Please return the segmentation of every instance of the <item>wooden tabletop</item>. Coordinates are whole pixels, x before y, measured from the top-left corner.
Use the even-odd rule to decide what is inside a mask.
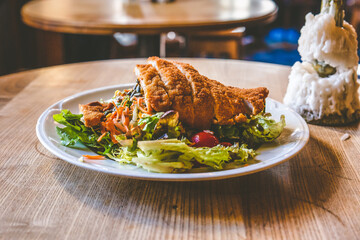
[[[134,81],[133,66],[138,63],[144,63],[143,59],[94,62],[57,66],[0,77],[0,155],[0,239],[246,239],[358,239],[360,232],[360,128],[359,123],[344,127],[326,127],[310,125],[310,139],[306,147],[294,158],[278,166],[255,174],[226,180],[198,182],[159,182],[129,179],[107,175],[76,167],[54,156],[41,145],[35,134],[36,121],[42,112],[52,104],[66,97],[84,90]],[[281,101],[286,89],[290,68],[285,66],[229,60],[183,59],[197,67],[202,74],[230,85],[245,87],[265,86],[269,88],[271,98]],[[351,137],[343,142],[341,138],[347,132]]]
[[[211,0],[176,0],[170,3],[153,3],[149,0],[45,0],[34,0],[24,5],[21,13],[24,22],[33,27],[45,30],[66,33],[97,34],[111,34],[117,32],[151,33],[152,34],[170,31],[186,32],[201,29],[213,30],[218,29],[231,28],[269,22],[276,18],[277,8],[276,4],[270,0],[229,0],[225,1]]]

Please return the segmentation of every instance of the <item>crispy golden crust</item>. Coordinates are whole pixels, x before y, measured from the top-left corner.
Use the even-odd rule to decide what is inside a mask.
[[[192,96],[192,90],[190,84],[186,78],[174,64],[168,61],[161,59],[157,57],[151,57],[148,59],[148,63],[154,66],[158,72],[161,77],[161,79],[164,83],[166,90],[172,103],[172,109],[178,112],[180,120],[185,124],[191,125],[194,117],[194,110]]]
[[[162,111],[172,109],[179,112],[180,121],[189,126],[198,129],[209,129],[212,123],[223,125],[230,125],[246,121],[248,116],[255,115],[263,111],[265,104],[265,100],[269,91],[265,88],[243,89],[226,86],[217,81],[209,79],[198,72],[194,67],[189,64],[164,60],[157,57],[150,57],[148,60],[149,65],[137,65],[136,70],[138,78],[145,93],[145,97],[148,105],[157,111]]]
[[[181,122],[195,129],[209,129],[212,123],[222,125],[229,125],[247,121],[247,116],[259,114],[265,108],[265,99],[268,95],[268,90],[262,87],[251,89],[243,89],[226,86],[217,81],[209,79],[198,72],[194,67],[189,64],[164,60],[157,57],[152,57],[147,60],[149,64],[137,65],[135,68],[135,73],[144,92],[144,96],[146,103],[149,108],[159,112],[170,110],[178,111]],[[104,110],[114,107],[112,103],[107,103],[93,102],[85,105],[79,105],[80,110],[83,114],[85,126],[89,127],[93,127],[99,124],[104,116]]]
[[[234,122],[238,123],[241,122],[245,122],[247,119],[246,115],[251,115],[251,110],[245,102],[245,99],[236,94],[233,90],[232,92],[227,86],[226,88],[226,95],[228,98],[233,111],[232,113],[234,114],[232,118],[233,118]]]
[[[194,67],[189,64],[176,62],[173,62],[178,69],[185,75],[187,80],[189,81],[192,88],[192,94],[194,110],[194,117],[191,126],[197,129],[209,129],[213,121],[214,109],[214,100],[211,94],[210,85],[203,76],[199,74],[199,73]]]
[[[158,73],[156,69],[152,65],[148,64],[146,65],[136,65],[135,69],[135,73],[137,77],[144,92],[144,95],[147,106],[149,106],[157,112],[166,111],[170,109],[172,104],[169,97],[168,93],[166,92],[164,83],[162,82]]]
[[[215,109],[218,109],[215,112],[215,119],[217,119],[213,122],[222,125],[231,125],[236,123],[245,122],[248,116],[252,114],[252,107],[250,107],[246,99],[246,95],[240,96],[235,90],[239,88],[229,87],[224,85],[214,80],[208,79],[208,80],[212,85],[212,95],[216,94],[219,99],[216,103]]]
[[[79,108],[83,115],[84,123],[86,127],[93,127],[99,124],[104,116],[104,110],[108,109],[113,105],[110,103],[109,103],[92,102],[84,105],[79,104]]]
[[[269,93],[268,89],[264,87],[260,87],[251,89],[244,89],[233,87],[228,87],[229,89],[234,95],[244,99],[246,104],[248,108],[250,108],[253,115],[255,115],[261,112],[262,112],[265,107],[265,100]]]
[[[235,110],[235,109],[231,103],[231,99],[228,98],[226,85],[225,86],[219,82],[206,78],[206,80],[210,85],[211,93],[214,100],[214,107],[213,105],[214,110],[213,123],[221,125],[231,125],[235,123],[233,118]]]

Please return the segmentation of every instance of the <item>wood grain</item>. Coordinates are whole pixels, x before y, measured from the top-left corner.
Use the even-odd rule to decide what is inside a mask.
[[[28,75],[25,79],[21,74],[14,74],[2,77],[0,83],[0,109],[10,101],[11,101],[14,96],[15,96],[27,86],[39,72],[29,71],[28,70]]]
[[[75,1],[71,0],[64,0],[60,1],[54,0],[35,0],[24,5],[21,12],[22,18],[25,23],[33,27],[48,31],[53,31],[65,33],[96,34],[111,34],[117,32],[128,32],[157,34],[162,32],[173,31],[184,32],[208,29],[228,29],[238,27],[270,22],[275,19],[277,11],[277,6],[272,0],[244,0],[240,1],[234,0],[225,1],[209,0],[177,0],[168,4],[153,3],[149,0],[79,0]]]
[[[172,183],[134,180],[106,175],[75,167],[55,157],[40,144],[35,135],[36,120],[43,111],[53,103],[63,98],[87,89],[135,81],[133,70],[135,63],[144,63],[144,59],[133,59],[64,65],[11,75],[0,78],[0,86],[5,86],[8,100],[0,110],[0,154],[0,239],[357,239],[360,233],[360,219],[358,215],[360,208],[360,160],[360,127],[358,123],[345,127],[325,127],[310,125],[311,137],[309,143],[297,156],[285,163],[268,170],[251,175],[219,181]],[[281,101],[286,90],[289,67],[275,65],[228,60],[183,59],[198,68],[201,73],[230,85],[244,87],[267,86],[270,90],[270,97]],[[351,138],[345,141],[339,140],[344,133],[350,134]],[[25,84],[16,84],[21,79]]]

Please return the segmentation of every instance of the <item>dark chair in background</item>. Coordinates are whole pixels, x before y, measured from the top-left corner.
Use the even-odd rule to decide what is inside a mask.
[[[233,29],[229,30],[217,31],[205,31],[199,32],[195,34],[189,34],[187,47],[188,55],[192,57],[204,57],[219,58],[240,59],[242,58],[243,52],[242,39],[244,35],[245,29],[244,27],[240,27]]]

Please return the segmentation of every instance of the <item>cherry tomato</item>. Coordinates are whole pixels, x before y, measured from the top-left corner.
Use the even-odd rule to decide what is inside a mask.
[[[223,146],[228,147],[234,145],[228,142],[221,142],[220,144]]]
[[[212,133],[203,131],[196,134],[191,138],[191,140],[194,144],[193,147],[213,147],[219,144],[219,141]]]

